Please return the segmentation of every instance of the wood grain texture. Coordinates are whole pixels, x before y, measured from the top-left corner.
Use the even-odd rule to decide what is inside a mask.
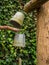
[[[27,12],[27,13],[32,11],[33,10],[38,8],[46,2],[49,0],[30,0],[24,7],[24,11]]]
[[[41,7],[39,12],[38,13],[37,20],[38,18],[37,27],[37,65],[49,65],[49,1],[46,3]]]

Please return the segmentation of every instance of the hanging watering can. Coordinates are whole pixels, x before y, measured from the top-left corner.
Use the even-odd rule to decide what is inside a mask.
[[[14,27],[20,28],[23,23],[24,18],[24,14],[22,12],[18,12],[11,18],[10,23],[14,25]]]
[[[13,46],[18,47],[25,47],[25,34],[16,34],[14,38],[14,41]]]

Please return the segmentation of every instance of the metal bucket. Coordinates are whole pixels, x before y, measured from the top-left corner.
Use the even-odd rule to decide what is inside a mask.
[[[16,27],[20,28],[23,23],[24,18],[24,14],[22,12],[18,12],[11,18],[10,23],[12,24]]]
[[[25,34],[16,34],[14,38],[14,41],[13,46],[18,47],[25,47]]]

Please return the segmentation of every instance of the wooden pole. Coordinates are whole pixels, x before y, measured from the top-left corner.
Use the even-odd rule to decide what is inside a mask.
[[[19,58],[19,65],[22,65],[22,60],[23,59]]]
[[[6,30],[10,30],[15,32],[19,32],[20,30],[20,29],[8,26],[0,26],[0,30],[4,30],[2,29]]]
[[[37,20],[38,18],[37,25],[37,65],[49,65],[49,1],[47,2],[40,8],[40,12],[38,12],[38,13]]]

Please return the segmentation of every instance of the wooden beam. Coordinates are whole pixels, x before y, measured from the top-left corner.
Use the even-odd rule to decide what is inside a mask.
[[[49,65],[49,1],[43,5],[40,9],[40,13],[39,11],[38,13],[37,20],[38,18],[37,25],[37,65]]]
[[[4,30],[3,29],[7,30],[11,30],[15,32],[19,32],[20,30],[20,29],[8,26],[0,26],[0,30]]]
[[[35,9],[38,8],[43,4],[49,0],[32,0],[28,2],[24,7],[24,11],[28,13],[29,12],[30,12]]]

